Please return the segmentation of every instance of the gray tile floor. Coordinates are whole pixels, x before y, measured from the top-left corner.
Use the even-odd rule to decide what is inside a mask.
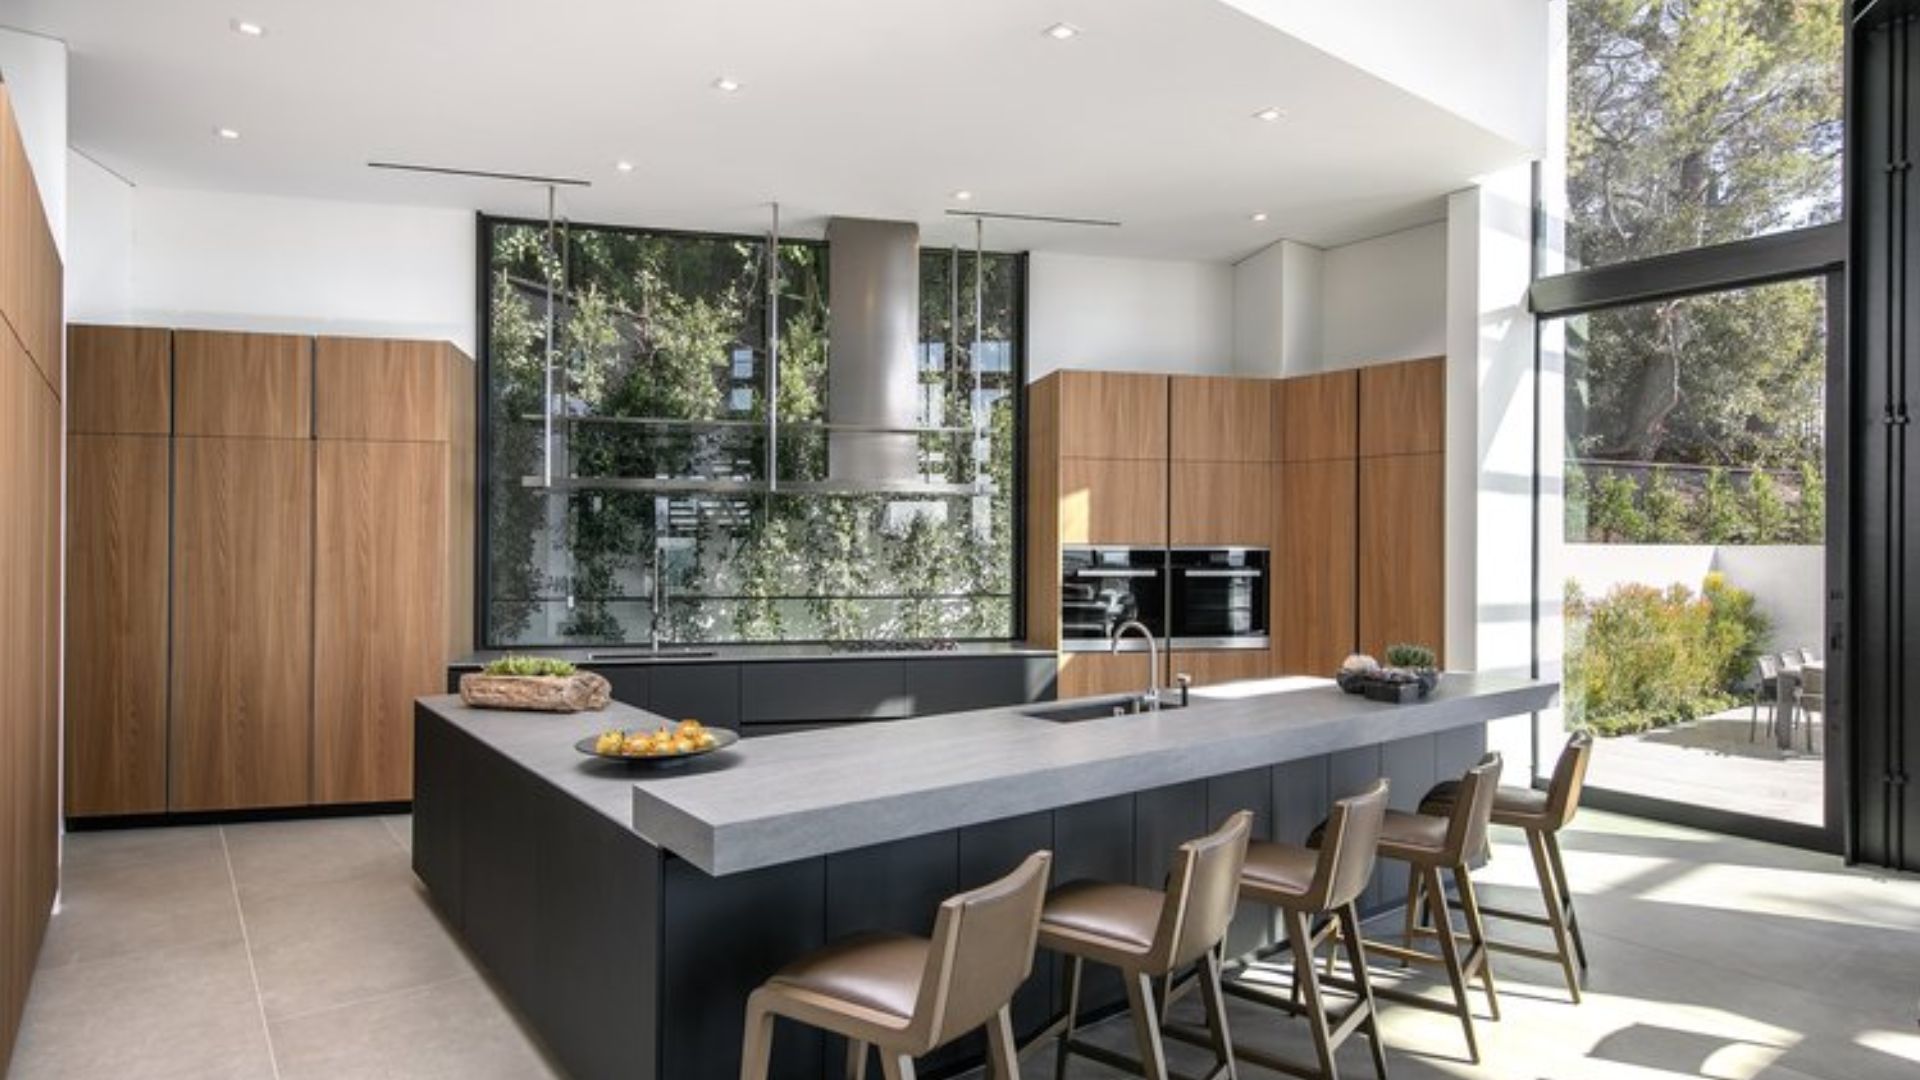
[[[406,818],[340,820],[72,835],[68,840],[63,907],[50,930],[10,1077],[88,1080],[527,1078],[558,1076],[432,913],[406,865]],[[1569,1005],[1554,968],[1498,956],[1504,1020],[1480,1025],[1486,1063],[1465,1065],[1459,1027],[1446,1017],[1389,1005],[1383,1018],[1395,1077],[1608,1078],[1688,1077],[1865,1080],[1920,1077],[1920,881],[1847,870],[1830,858],[1588,811],[1566,841],[1594,963],[1584,1006]],[[1480,876],[1486,901],[1515,907],[1529,900],[1529,864],[1515,836],[1498,835],[1495,859]],[[1309,1051],[1300,1023],[1235,1002],[1231,1015],[1235,1039],[1304,1057]],[[1346,1076],[1370,1076],[1364,1046],[1354,1042],[1341,1057]],[[1118,1075],[1090,1062],[1075,1062],[1070,1077],[1097,1080]],[[1051,1077],[1051,1053],[1033,1053],[1026,1076]],[[1093,1037],[1124,1046],[1127,1025],[1107,1023]],[[1176,1065],[1197,1069],[1198,1055],[1176,1046]]]

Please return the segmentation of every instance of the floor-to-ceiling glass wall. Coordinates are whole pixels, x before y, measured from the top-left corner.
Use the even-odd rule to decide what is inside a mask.
[[[1536,587],[1559,624],[1564,703],[1540,735],[1542,771],[1568,728],[1596,736],[1589,788],[1641,807],[1697,818],[1748,820],[1816,833],[1828,828],[1827,727],[1824,704],[1826,427],[1828,362],[1840,328],[1839,291],[1842,14],[1839,0],[1734,0],[1711,4],[1568,0],[1567,126],[1564,213],[1547,232],[1564,246],[1565,271],[1535,285],[1534,306],[1543,319],[1543,361],[1565,393],[1544,400],[1542,472],[1564,478],[1541,504],[1540,531],[1555,555]]]

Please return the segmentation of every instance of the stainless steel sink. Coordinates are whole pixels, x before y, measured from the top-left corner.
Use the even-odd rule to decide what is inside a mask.
[[[588,662],[650,660],[668,661],[680,659],[713,657],[717,655],[717,650],[705,650],[674,648],[665,648],[658,650],[641,650],[610,652],[591,652],[587,654]]]
[[[1047,708],[1023,710],[1022,715],[1058,723],[1068,723],[1119,716],[1136,715],[1148,711],[1145,700],[1140,697],[1121,697],[1069,703]],[[1176,697],[1161,702],[1161,712],[1183,707]]]

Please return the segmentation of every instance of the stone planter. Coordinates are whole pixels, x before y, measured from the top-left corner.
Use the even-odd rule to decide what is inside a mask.
[[[610,701],[610,684],[604,677],[591,672],[577,672],[568,676],[521,676],[491,675],[477,672],[462,675],[459,685],[462,701],[472,707],[493,709],[566,713],[604,709]]]

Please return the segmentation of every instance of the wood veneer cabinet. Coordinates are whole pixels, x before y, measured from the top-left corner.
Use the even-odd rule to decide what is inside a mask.
[[[1444,358],[1432,358],[1367,367],[1359,371],[1359,456],[1368,457],[1401,454],[1436,454],[1444,452],[1445,387]]]
[[[1168,663],[1170,677],[1167,681],[1170,687],[1179,674],[1191,676],[1193,686],[1200,687],[1242,680],[1264,678],[1272,673],[1270,653],[1265,649],[1255,650],[1182,650],[1171,652]]]
[[[1288,462],[1278,466],[1277,542],[1274,573],[1273,670],[1275,674],[1328,676],[1353,651],[1358,639],[1357,605],[1358,559],[1358,461],[1352,457],[1340,459]]]
[[[167,435],[171,434],[172,390],[172,336],[163,328],[75,325],[69,328],[69,393],[68,434]]]
[[[1359,376],[1350,370],[1287,379],[1273,383],[1280,438],[1278,459],[1285,462],[1350,459],[1358,455]]]
[[[1167,465],[1162,461],[1079,458],[1062,458],[1058,465],[1058,544],[1165,545],[1168,536]]]
[[[315,796],[322,803],[404,800],[412,795],[413,698],[442,691],[448,659],[472,648],[472,363],[447,344],[322,338],[318,348],[318,466],[315,657],[319,673],[314,710]],[[365,380],[382,380],[398,388],[391,402],[376,404],[377,387]]]
[[[14,118],[8,88],[0,82],[0,654],[8,665],[8,677],[0,682],[0,1072],[10,1055],[58,883],[58,700],[61,435],[63,420],[62,267]]]
[[[174,534],[172,564],[170,785],[169,808],[178,811],[294,806],[311,802],[313,655],[313,446],[302,439],[203,437],[174,440]]]
[[[73,434],[68,435],[68,560],[66,738],[66,807],[72,815],[156,813],[167,810],[169,554],[169,446],[166,434]],[[86,384],[77,365],[71,385],[79,392]]]
[[[1174,376],[1169,381],[1170,418],[1169,422],[1170,458],[1173,462],[1207,462],[1264,463],[1273,460],[1277,434],[1271,380],[1215,376]]]
[[[310,438],[312,431],[313,338],[303,336],[190,330],[172,332],[174,373],[174,434],[184,437]]]
[[[1358,633],[1361,650],[1377,657],[1392,643],[1416,643],[1444,649],[1444,454],[1410,454],[1366,458],[1360,461]]]
[[[1057,690],[1059,698],[1142,693],[1148,688],[1149,656],[1145,651],[1127,651],[1116,654],[1103,652],[1063,653],[1060,657]],[[1164,687],[1167,682],[1167,657],[1162,654],[1160,680]]]
[[[1273,505],[1274,467],[1267,463],[1201,462],[1174,462],[1170,468],[1168,531],[1172,545],[1273,547]]]
[[[1061,370],[1048,378],[1058,380],[1059,450],[1061,457],[1156,461],[1164,462],[1168,455],[1168,376],[1161,375]]]

